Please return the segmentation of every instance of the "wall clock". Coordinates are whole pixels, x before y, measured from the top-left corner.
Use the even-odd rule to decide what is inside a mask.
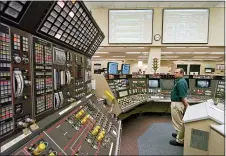
[[[156,41],[159,41],[161,38],[162,37],[158,34],[157,33],[154,37],[155,42]]]

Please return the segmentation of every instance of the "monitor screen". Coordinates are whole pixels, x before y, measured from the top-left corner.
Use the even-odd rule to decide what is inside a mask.
[[[114,62],[108,62],[108,74],[118,74],[118,63]]]
[[[196,80],[196,87],[199,88],[209,88],[210,86],[210,80]]]
[[[149,88],[158,88],[159,86],[159,80],[149,80]]]
[[[129,74],[130,72],[130,64],[122,64],[122,69],[121,70],[122,74]]]
[[[164,90],[171,90],[173,88],[174,84],[174,79],[161,79],[161,84],[160,82],[161,86],[161,89]]]

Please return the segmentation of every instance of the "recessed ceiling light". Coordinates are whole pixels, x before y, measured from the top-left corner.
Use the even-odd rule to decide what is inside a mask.
[[[126,52],[126,54],[140,54],[142,52]]]

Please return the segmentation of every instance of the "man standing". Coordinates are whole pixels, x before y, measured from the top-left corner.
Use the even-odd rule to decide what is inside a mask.
[[[188,92],[187,94],[188,86],[188,85],[186,81],[183,77],[184,73],[184,69],[180,68],[177,68],[174,72],[174,74],[176,81],[171,93],[171,113],[173,125],[176,131],[177,132],[172,134],[172,136],[176,138],[176,140],[171,140],[170,143],[171,145],[178,146],[183,146],[184,140],[184,125],[182,120],[186,109],[189,105],[187,102],[187,98]]]

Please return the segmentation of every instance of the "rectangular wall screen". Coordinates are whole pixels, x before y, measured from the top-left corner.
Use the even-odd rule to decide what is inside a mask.
[[[209,9],[164,9],[163,12],[163,36],[162,43],[208,43],[209,19]]]
[[[152,43],[152,36],[153,16],[153,10],[109,10],[109,43]]]

